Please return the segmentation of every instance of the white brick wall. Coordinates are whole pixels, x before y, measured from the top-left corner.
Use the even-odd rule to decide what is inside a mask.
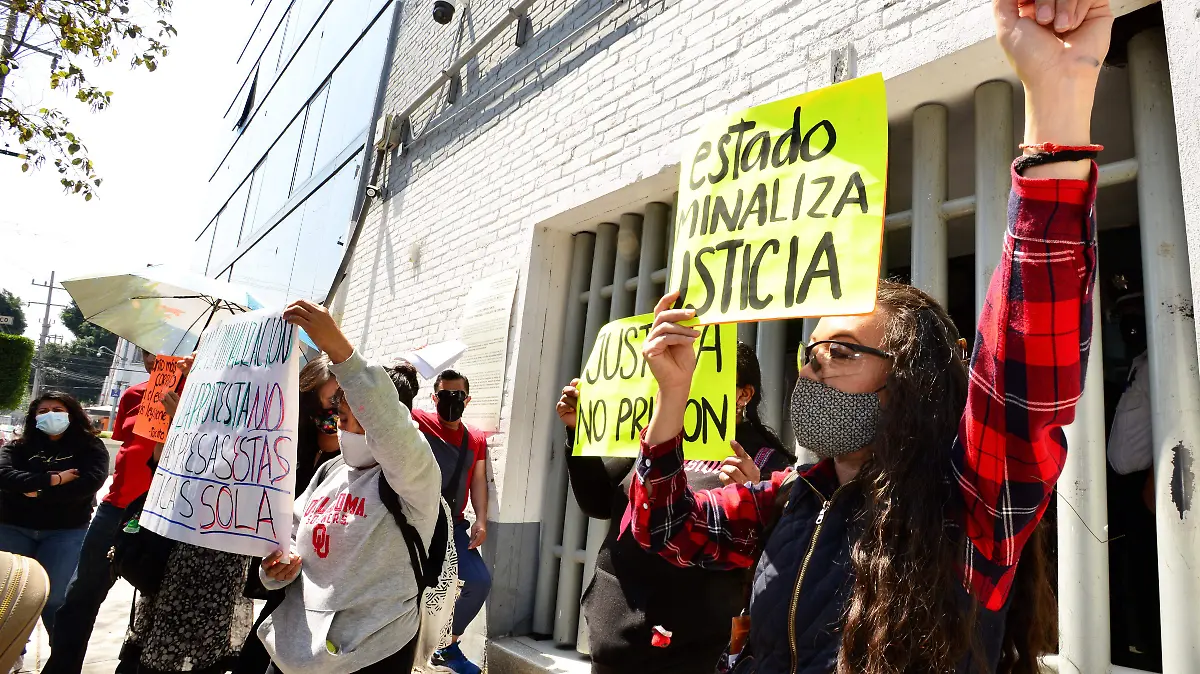
[[[514,48],[511,27],[466,68],[458,105],[447,106],[443,92],[421,107],[413,121],[415,139],[406,158],[392,155],[384,169],[386,204],[371,207],[353,262],[343,320],[347,333],[367,354],[382,357],[456,336],[467,286],[488,273],[515,267],[522,272],[515,309],[501,431],[492,441],[491,464],[500,501],[491,518],[500,522],[536,521],[540,515],[539,474],[547,448],[537,448],[527,455],[508,457],[508,440],[518,431],[530,437],[528,409],[514,419],[513,391],[546,383],[515,378],[523,349],[541,355],[542,343],[522,344],[520,334],[542,334],[521,321],[536,314],[527,303],[530,282],[546,282],[545,268],[530,255],[544,221],[650,177],[676,171],[678,139],[696,129],[704,118],[827,84],[830,51],[854,44],[860,74],[881,70],[887,78],[893,119],[923,102],[967,94],[979,83],[1008,72],[995,44],[988,0],[759,0],[747,3],[716,0],[625,0],[599,22],[553,48],[609,5],[610,0],[547,0],[533,5],[533,34],[523,49]],[[507,1],[473,0],[465,28],[435,25],[426,2],[405,5],[384,111],[399,112],[457,55],[506,11]],[[543,375],[557,377],[557,355],[544,364]],[[412,246],[420,246],[419,266],[409,260]],[[506,491],[505,471],[521,474]],[[1144,0],[1116,2],[1119,12]]]
[[[466,68],[460,104],[448,107],[442,93],[422,107],[413,121],[415,141],[407,158],[393,157],[386,169],[388,202],[369,214],[353,265],[343,322],[365,351],[379,357],[456,336],[461,302],[471,281],[492,271],[525,265],[537,223],[577,205],[603,185],[609,192],[676,163],[675,142],[707,116],[820,86],[828,76],[828,51],[855,42],[860,64],[871,64],[874,53],[921,41],[928,29],[972,15],[974,26],[960,26],[934,56],[969,43],[954,36],[986,37],[991,30],[984,0],[900,0],[729,3],[630,0],[550,53],[544,53],[607,6],[606,0],[537,2],[533,4],[534,36],[522,50],[514,47],[511,27]],[[470,5],[467,27],[435,25],[424,3],[410,3],[404,10],[385,110],[395,112],[407,106],[456,55],[506,11],[507,3],[477,0]],[[492,456],[501,481],[504,460],[503,431]],[[419,268],[409,261],[413,244],[421,245]]]

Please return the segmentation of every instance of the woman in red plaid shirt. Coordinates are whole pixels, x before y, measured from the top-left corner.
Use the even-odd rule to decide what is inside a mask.
[[[656,413],[645,433],[630,498],[632,532],[640,544],[680,566],[735,568],[756,565],[747,644],[734,660],[736,673],[1037,672],[1037,658],[1055,646],[1053,598],[1037,529],[1065,460],[1066,442],[1060,426],[1071,423],[1082,388],[1090,341],[1095,254],[1093,207],[1096,187],[1095,146],[1090,146],[1090,114],[1113,19],[1107,0],[994,0],[998,38],[1026,88],[1025,154],[1015,162],[1004,254],[992,279],[968,366],[956,328],[940,304],[919,290],[891,282],[880,283],[877,309],[869,315],[823,318],[802,353],[800,376],[790,406],[797,442],[825,458],[815,466],[775,474],[770,481],[693,493],[685,484],[679,437],[695,362],[693,343],[699,332],[679,325],[695,312],[672,308],[677,295],[663,297],[643,353],[661,387]]]

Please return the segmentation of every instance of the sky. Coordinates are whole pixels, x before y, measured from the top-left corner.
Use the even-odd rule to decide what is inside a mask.
[[[245,72],[234,61],[260,9],[245,0],[178,0],[170,20],[178,31],[157,71],[131,70],[127,57],[87,72],[94,85],[115,92],[109,109],[93,114],[86,106],[48,89],[49,62],[27,61],[5,84],[22,102],[59,107],[70,119],[72,129],[86,146],[103,183],[95,199],[86,203],[80,196],[64,194],[52,162],[41,170],[22,174],[19,159],[0,155],[0,286],[27,301],[45,302],[47,289],[31,286],[31,281],[46,282],[54,271],[58,280],[158,261],[188,267],[192,242],[215,210],[208,196],[208,178],[230,142],[232,122],[222,117]],[[27,336],[38,339],[45,307],[26,305]],[[52,334],[72,337],[58,319],[59,308],[52,309]],[[54,293],[55,303],[67,303],[70,297],[62,290]]]

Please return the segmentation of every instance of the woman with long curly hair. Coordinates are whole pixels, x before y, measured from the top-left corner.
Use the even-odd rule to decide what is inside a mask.
[[[674,309],[677,293],[662,298],[643,353],[660,386],[656,413],[645,433],[630,501],[633,534],[640,544],[680,566],[743,568],[758,560],[752,594],[748,643],[735,662],[738,674],[819,673],[1037,672],[1037,658],[1054,646],[1053,605],[1038,528],[1065,460],[1066,445],[1061,426],[1072,422],[1090,345],[1095,253],[1094,201],[1097,175],[1090,143],[1090,115],[1101,62],[1107,51],[1113,16],[1106,0],[1062,2],[1045,1],[994,0],[999,39],[1026,88],[1026,155],[1014,162],[1010,222],[1002,258],[991,282],[968,366],[955,325],[935,299],[914,288],[886,281],[879,285],[877,307],[871,314],[822,318],[802,353],[802,369],[791,399],[791,419],[798,443],[824,458],[814,466],[774,474],[769,481],[694,493],[684,482],[679,436],[693,371],[695,330],[678,324],[694,316],[692,308]]]

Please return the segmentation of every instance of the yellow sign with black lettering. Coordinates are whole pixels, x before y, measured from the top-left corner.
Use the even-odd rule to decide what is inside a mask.
[[[573,455],[585,456],[636,457],[639,451],[641,430],[647,426],[654,412],[657,383],[642,355],[642,347],[654,319],[653,313],[612,321],[601,329],[581,376]],[[698,460],[721,460],[733,454],[730,443],[735,437],[737,345],[736,324],[704,326],[696,343],[697,363],[686,409],[683,432],[685,457]]]
[[[681,169],[670,288],[680,290],[683,306],[693,307],[701,324],[867,313],[874,309],[883,234],[888,148],[886,97],[883,76],[876,74],[755,107],[709,122],[686,146]]]

